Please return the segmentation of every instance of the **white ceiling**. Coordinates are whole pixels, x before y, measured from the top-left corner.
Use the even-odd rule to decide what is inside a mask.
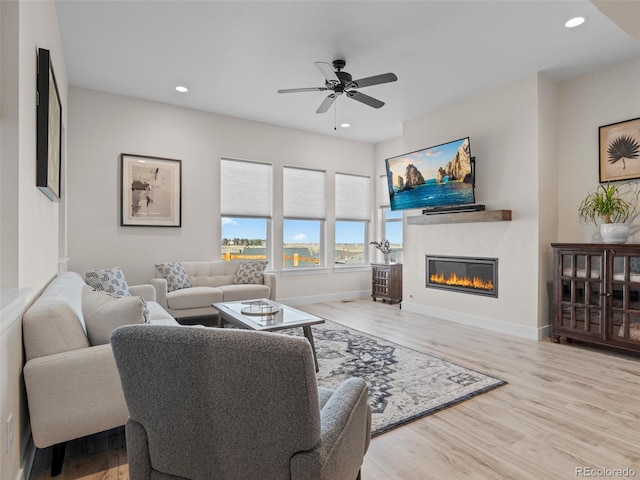
[[[560,82],[632,58],[640,58],[640,44],[586,0],[482,1],[194,1],[190,0],[134,1],[98,1],[56,0],[69,83],[79,86],[330,135],[374,143],[402,135],[402,123],[452,103],[541,71]],[[324,80],[313,61],[330,61],[342,57],[354,79],[394,71],[399,81],[360,90],[387,103],[377,110],[341,95],[327,114],[314,113],[328,92],[277,94],[278,89],[323,86]],[[575,15],[587,16],[587,22],[579,28],[565,29],[564,22]],[[178,94],[173,88],[180,83],[189,87],[188,94]],[[340,128],[341,122],[351,122],[352,128]]]

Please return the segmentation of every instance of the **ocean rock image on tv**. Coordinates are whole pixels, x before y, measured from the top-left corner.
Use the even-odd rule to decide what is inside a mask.
[[[471,158],[469,137],[386,159],[386,167],[391,209],[395,210],[453,206],[471,204],[475,202],[474,181],[474,174]]]

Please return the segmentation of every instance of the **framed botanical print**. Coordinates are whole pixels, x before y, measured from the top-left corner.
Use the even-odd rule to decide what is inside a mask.
[[[181,227],[181,161],[166,158],[127,154],[122,153],[121,161],[121,226]]]
[[[599,160],[600,182],[635,179],[640,178],[640,118],[633,119],[599,127]]]

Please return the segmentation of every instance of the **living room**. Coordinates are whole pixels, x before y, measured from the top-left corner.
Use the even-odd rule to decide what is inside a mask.
[[[516,336],[517,342],[543,340],[549,335],[552,264],[551,242],[591,242],[593,227],[580,225],[575,211],[585,193],[598,184],[598,126],[638,117],[640,66],[638,56],[561,83],[542,73],[535,73],[403,122],[400,135],[374,144],[285,127],[69,85],[54,2],[3,2],[0,10],[2,67],[2,232],[0,257],[3,289],[18,289],[18,303],[3,317],[1,326],[2,400],[0,418],[5,419],[12,413],[16,425],[14,445],[9,450],[6,430],[2,429],[1,480],[21,478],[29,437],[28,412],[21,378],[23,361],[20,313],[59,271],[121,266],[132,284],[147,283],[154,273],[155,262],[217,258],[220,252],[221,226],[219,218],[219,158],[230,157],[271,163],[274,167],[273,258],[281,256],[282,234],[276,226],[283,220],[282,169],[288,165],[325,170],[330,179],[336,172],[370,176],[373,186],[384,172],[384,158],[469,135],[477,165],[477,199],[490,210],[507,209],[514,213],[510,222],[424,226],[404,224],[404,311],[416,314],[411,323],[418,328],[420,315],[484,328],[489,331]],[[119,223],[118,160],[123,152],[182,160],[182,228],[174,229],[120,227]],[[35,55],[37,47],[50,48],[62,101],[65,156],[62,202],[52,202],[35,188]],[[500,258],[500,296],[493,298],[428,291],[424,288],[424,256],[431,253]],[[328,265],[319,273],[283,272],[274,260],[280,300],[300,304],[368,297],[372,274],[367,266],[339,269]],[[379,194],[372,193],[369,237],[379,239]],[[327,181],[327,239],[333,238],[333,182]]]

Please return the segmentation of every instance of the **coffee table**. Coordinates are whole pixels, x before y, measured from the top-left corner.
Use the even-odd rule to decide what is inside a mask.
[[[314,341],[310,325],[325,323],[324,319],[293,308],[268,299],[258,299],[254,300],[214,303],[211,306],[219,311],[218,327],[224,327],[225,321],[239,327],[259,331],[266,331],[271,332],[284,329],[302,327],[304,335],[310,343],[312,349],[316,370],[319,371]]]

